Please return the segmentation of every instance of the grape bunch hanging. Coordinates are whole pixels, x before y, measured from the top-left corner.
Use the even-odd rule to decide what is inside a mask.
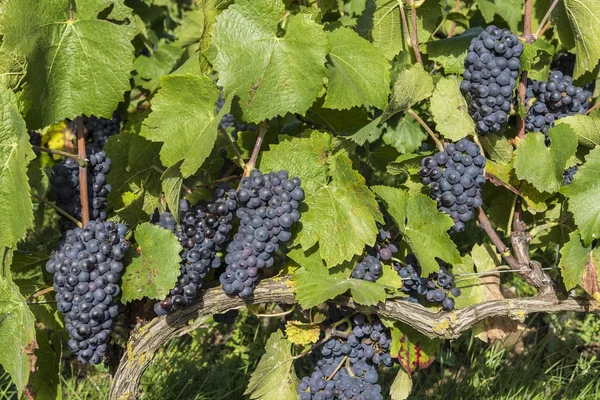
[[[119,111],[114,111],[111,119],[101,118],[94,116],[88,117],[83,115],[82,119],[84,126],[84,130],[86,141],[96,148],[102,149],[110,137],[120,133],[121,125],[121,117]],[[71,129],[73,132],[77,132],[77,121],[71,121]]]
[[[450,215],[455,224],[450,229],[454,232],[462,232],[465,228],[465,223],[473,217],[473,209],[482,206],[481,188],[485,182],[484,174],[486,161],[484,156],[480,154],[480,147],[470,140],[463,138],[455,144],[448,144],[445,150],[437,153],[431,157],[425,157],[422,161],[422,167],[419,172],[423,184],[430,186],[430,196],[437,201],[438,210]]]
[[[181,200],[180,205],[180,224],[178,225],[173,215],[167,211],[159,216],[155,215],[152,222],[157,223],[162,227],[171,231],[176,235],[183,248],[181,254],[180,275],[175,288],[171,289],[170,296],[161,302],[155,304],[154,310],[157,315],[163,315],[169,311],[187,306],[196,296],[202,284],[203,280],[211,269],[220,268],[221,260],[217,255],[224,247],[229,238],[233,225],[233,212],[237,209],[236,191],[232,189],[228,190],[222,186],[217,186],[213,192],[214,200],[201,202],[192,207],[188,200]]]
[[[387,261],[391,259],[392,255],[398,251],[397,243],[391,241],[391,236],[390,232],[380,228],[377,241],[374,247],[368,247],[366,256],[354,267],[351,274],[352,278],[374,282],[381,277],[383,270],[381,260]]]
[[[508,121],[508,116],[511,110],[516,80],[519,75],[520,63],[519,58],[525,48],[516,35],[507,30],[490,25],[482,33],[471,41],[464,64],[465,68],[460,88],[469,101],[469,113],[475,122],[477,133],[482,135],[499,132],[502,125]]]
[[[120,293],[120,281],[123,268],[122,260],[130,244],[124,237],[127,230],[124,225],[118,225],[111,222],[91,221],[82,229],[78,227],[68,231],[51,256],[46,265],[46,269],[53,277],[55,296],[58,309],[65,317],[65,325],[70,338],[68,345],[82,363],[99,364],[104,355],[114,324],[114,320],[119,313],[117,299]]]

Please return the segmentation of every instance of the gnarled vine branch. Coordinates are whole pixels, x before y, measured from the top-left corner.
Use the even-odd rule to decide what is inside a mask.
[[[229,297],[218,287],[208,290],[197,300],[187,308],[156,318],[133,331],[127,345],[126,350],[111,384],[110,400],[131,400],[139,397],[139,383],[144,372],[151,362],[156,352],[170,340],[198,328],[211,315],[242,307],[247,304],[269,303],[296,304],[292,283],[287,278],[276,278],[262,281],[257,287],[252,299],[246,301],[236,297]],[[600,309],[593,300],[572,298],[560,299],[553,295],[526,298],[489,301],[451,312],[435,312],[420,305],[400,300],[392,300],[373,306],[358,305],[350,298],[341,296],[330,302],[342,305],[346,305],[364,312],[373,313],[405,323],[430,338],[456,338],[476,324],[488,318],[501,316],[522,320],[529,314],[537,312],[555,313],[563,311],[590,312],[599,313]]]

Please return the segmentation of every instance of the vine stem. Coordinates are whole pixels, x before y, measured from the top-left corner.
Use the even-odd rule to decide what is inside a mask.
[[[267,123],[262,122],[259,127],[259,131],[251,156],[249,160],[245,165],[244,172],[243,176],[245,177],[249,176],[251,171],[254,170],[257,159],[266,133],[268,129]]]
[[[552,228],[559,225],[559,221],[553,221],[535,227],[531,229],[529,233],[530,233],[531,237],[534,237],[544,231]]]
[[[406,111],[424,128],[435,143],[439,151],[444,151],[444,147],[442,143],[437,137],[436,135],[431,129],[413,110],[409,109]]]
[[[449,30],[448,36],[446,37],[451,38],[453,37],[456,27],[456,23],[457,22],[453,21]],[[460,0],[456,0],[455,11],[455,12],[459,12],[460,10]]]
[[[591,108],[586,111],[586,115],[590,114],[591,112],[595,110],[599,107],[600,107],[600,101],[598,101],[598,102],[591,107]]]
[[[402,23],[402,27],[407,45],[412,45],[412,43],[408,29],[408,25],[403,2],[399,0],[399,6]]]
[[[537,31],[535,35],[536,39],[541,36],[547,21],[548,21],[552,12],[556,6],[558,4],[559,0],[554,0],[540,23]]]
[[[288,315],[295,311],[296,307],[296,305],[293,305],[291,309],[283,312],[278,313],[266,314],[253,314],[257,317],[269,318],[285,316],[286,315]]]
[[[237,158],[241,168],[245,169],[246,165],[240,152],[236,145],[233,141],[231,137],[223,127],[219,124],[218,131],[227,139],[230,146],[236,155]]]
[[[423,66],[423,63],[419,47],[419,42],[417,26],[416,10],[417,8],[415,4],[414,5],[414,0],[410,0],[411,8],[411,18],[412,22],[411,26],[412,30],[412,39],[411,43],[415,56],[416,60]]]
[[[27,299],[29,301],[38,297],[40,297],[54,290],[54,286],[50,286],[35,293],[29,296]]]
[[[477,217],[480,223],[480,227],[484,230],[492,242],[496,247],[502,256],[512,269],[522,269],[520,265],[517,261],[512,255],[509,248],[504,244],[498,235],[493,228],[487,216],[481,207],[476,208]]]
[[[38,151],[44,152],[49,154],[58,155],[62,157],[71,158],[77,161],[78,165],[81,166],[87,166],[87,160],[80,157],[76,154],[71,153],[53,149],[51,149],[39,146],[32,145],[32,149]]]
[[[80,199],[82,210],[82,226],[86,226],[89,221],[89,210],[87,166],[80,166],[79,169]],[[77,131],[77,149],[79,158],[83,159],[87,159],[85,144],[85,139],[83,118],[79,115],[76,119]]]
[[[66,218],[75,224],[79,227],[82,227],[81,222],[54,204],[54,203],[50,202],[42,197],[33,192],[30,192],[30,195],[39,201],[45,204],[53,209],[64,217]]]

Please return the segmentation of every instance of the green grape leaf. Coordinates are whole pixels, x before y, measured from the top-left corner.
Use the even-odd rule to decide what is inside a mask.
[[[337,109],[348,109],[355,106],[370,105],[382,109],[387,105],[390,80],[389,63],[385,58],[373,45],[349,28],[340,28],[328,33],[331,50],[328,56],[330,62],[327,66],[329,78],[327,84],[328,88],[323,107]]]
[[[577,138],[574,132],[566,125],[560,125],[550,129],[549,136],[551,140],[551,144],[549,148],[545,146],[545,136],[541,133],[528,133],[520,144],[515,153],[514,169],[518,178],[529,182],[537,189],[542,192],[555,192],[563,185],[563,172],[569,158],[575,155],[577,147]]]
[[[163,191],[165,196],[166,204],[168,208],[175,218],[179,224],[179,203],[181,195],[181,190],[183,182],[183,178],[180,171],[180,164],[178,163],[166,169],[161,178]]]
[[[600,57],[600,42],[598,39],[600,36],[600,3],[596,0],[565,0],[559,2],[553,13],[554,26],[556,26],[560,40],[565,47],[570,50],[575,49],[576,58],[573,76],[576,79],[581,76],[587,71],[592,71],[598,64]]]
[[[450,217],[444,213],[438,212],[435,201],[421,194],[411,194],[400,189],[382,186],[374,186],[373,190],[384,202],[390,214],[403,236],[403,240],[408,243],[419,262],[425,275],[439,271],[438,258],[451,264],[460,262],[461,258],[456,246],[452,241],[447,232],[453,223]],[[433,253],[430,249],[437,249]]]
[[[205,15],[203,9],[195,9],[186,13],[185,13],[180,25],[175,29],[174,34],[177,39],[175,43],[180,46],[185,47],[199,42],[202,38],[205,28]]]
[[[468,105],[459,88],[460,82],[454,79],[442,78],[437,83],[431,99],[431,113],[437,129],[442,136],[451,141],[456,141],[468,135],[473,134],[475,127],[473,120],[468,113]]]
[[[212,36],[212,63],[219,76],[218,82],[223,88],[226,99],[234,93],[240,98],[240,103],[246,122],[258,123],[264,120],[288,113],[304,114],[318,97],[323,94],[326,75],[325,61],[328,51],[327,38],[321,26],[314,21],[311,16],[306,14],[286,15],[284,3],[280,0],[242,0],[229,7],[219,15]],[[285,32],[278,36],[278,26],[285,14]]]
[[[488,157],[492,160],[502,165],[508,165],[512,161],[513,151],[513,147],[509,141],[505,138],[501,136],[497,135],[488,135],[484,136],[480,136],[479,139]]]
[[[13,247],[26,233],[33,222],[33,207],[29,193],[30,189],[27,176],[27,163],[35,157],[30,145],[26,126],[19,112],[19,105],[13,92],[0,85],[0,184],[2,191],[0,198],[0,211],[3,216],[3,221],[0,225],[0,247]]]
[[[400,368],[397,373],[395,378],[390,388],[390,396],[392,400],[406,400],[411,393],[413,386],[412,377],[402,368]]]
[[[36,369],[31,375],[27,388],[31,396],[37,400],[53,400],[62,399],[61,380],[61,374],[62,338],[60,333],[37,329],[36,334],[37,341],[39,348],[35,351],[36,363]]]
[[[596,147],[586,156],[584,164],[580,166],[571,184],[563,187],[560,192],[568,198],[568,210],[572,213],[584,243],[587,245],[594,239],[599,238],[600,226],[600,202],[596,200],[600,199],[600,182],[598,179],[600,172],[600,147]]]
[[[34,352],[37,347],[34,316],[27,305],[25,298],[21,295],[17,286],[7,276],[0,276],[0,349],[0,366],[10,374],[12,381],[16,387],[20,396],[29,379],[30,372],[36,364]]]
[[[429,339],[408,325],[396,322],[390,330],[392,338],[392,347],[390,350],[392,357],[396,357],[405,371],[410,375],[417,369],[425,369],[431,365],[437,356],[443,341],[440,339]]]
[[[160,78],[172,72],[184,51],[181,47],[174,45],[162,42],[149,58],[143,55],[138,56],[134,63],[134,66],[137,73],[136,77],[136,81],[140,86],[153,92],[160,86]]]
[[[560,249],[561,257],[559,264],[563,281],[567,290],[571,290],[578,285],[588,292],[591,296],[595,296],[599,291],[598,267],[600,264],[600,248],[595,248],[591,246],[584,247],[580,237],[579,232],[575,231],[569,235],[569,241]]]
[[[521,23],[524,0],[476,0],[478,7],[486,22],[491,23],[493,22],[496,15],[505,20],[508,24],[511,31],[515,32],[519,31],[519,23]]]
[[[484,30],[479,27],[475,27],[466,31],[461,35],[446,39],[432,41],[425,43],[425,51],[431,60],[436,62],[444,67],[444,71],[448,74],[454,74],[461,75],[464,71],[464,60],[467,54],[469,45],[472,39],[480,34]]]
[[[294,273],[293,280],[296,285],[295,291],[297,300],[302,307],[306,309],[316,306],[345,293],[349,291],[356,302],[364,305],[373,305],[386,300],[386,289],[393,289],[378,282],[370,282],[363,280],[351,278],[350,273],[352,267],[351,263],[344,264],[346,268],[327,269],[316,248],[305,252],[300,249],[296,249],[288,254],[290,258],[302,267]]]
[[[442,20],[443,15],[441,2],[438,0],[423,0],[416,10],[417,26],[417,33],[420,41],[425,42],[431,40],[434,33],[438,28],[439,24]],[[412,21],[410,17],[411,12],[409,7],[406,7],[407,23],[409,32],[412,32]],[[404,2],[405,7],[409,5],[409,2]]]
[[[159,204],[157,200],[161,194],[161,186],[160,181],[161,173],[153,167],[162,168],[159,157],[160,144],[151,142],[138,135],[127,133],[112,136],[104,146],[107,156],[112,161],[110,173],[106,177],[112,189],[108,196],[109,206],[117,210],[117,217],[128,222],[129,227],[138,221],[137,217],[141,210],[149,216]]]
[[[134,50],[131,41],[136,33],[128,9],[114,0],[79,0],[73,11],[73,20],[69,19],[68,3],[63,0],[47,0],[42,3],[36,0],[8,1],[3,9],[5,34],[3,45],[7,50],[22,54],[28,59],[28,66],[22,98],[26,106],[26,118],[29,129],[38,129],[67,118],[72,119],[81,114],[110,118],[120,101],[124,100],[124,93],[130,89],[130,73],[133,68]],[[97,19],[98,14],[107,14],[104,19]]]
[[[556,125],[560,125],[564,124],[569,126],[577,135],[579,143],[587,147],[593,148],[600,145],[600,116],[594,114],[589,115],[578,115],[565,117],[558,120]]]
[[[143,124],[141,135],[154,142],[163,142],[160,157],[163,164],[169,167],[183,160],[180,169],[183,177],[187,178],[196,172],[210,153],[216,139],[218,125],[222,116],[229,111],[230,98],[224,105],[219,114],[215,115],[215,105],[220,93],[209,78],[187,74],[182,76],[178,75],[172,75],[161,78],[161,87],[152,101],[152,111]]]
[[[339,110],[323,108],[321,102],[317,101],[307,112],[306,118],[315,123],[324,126],[337,135],[351,134],[358,131],[369,122],[366,110],[362,107],[356,107],[349,110]]]
[[[321,256],[328,266],[333,266],[350,259],[356,254],[360,254],[366,245],[373,246],[377,235],[376,221],[383,221],[373,194],[365,185],[365,180],[358,172],[352,169],[352,163],[345,151],[332,152],[336,145],[328,134],[314,131],[309,138],[293,138],[271,146],[269,151],[263,152],[259,167],[265,172],[285,169],[293,176],[298,176],[302,181],[302,185],[306,195],[305,203],[309,210],[302,210],[301,226],[294,244],[300,244],[304,250],[308,250],[318,243]]]
[[[298,383],[293,368],[292,343],[286,339],[281,331],[277,330],[271,334],[265,346],[265,353],[261,358],[256,368],[250,378],[249,383],[244,395],[249,395],[251,399],[269,400],[286,399],[292,399],[297,397],[296,389]]]
[[[121,302],[126,303],[146,297],[158,300],[164,299],[175,285],[180,274],[181,253],[182,248],[177,237],[170,231],[159,226],[148,223],[139,224],[135,231],[135,238],[139,248],[139,256],[135,257],[127,267],[122,278],[122,293]]]
[[[360,146],[364,145],[364,143],[368,141],[372,141],[372,137],[380,131],[378,126],[381,122],[381,116],[379,116],[360,129],[355,133],[348,138],[357,143]]]
[[[20,86],[26,74],[27,62],[24,56],[13,53],[2,48],[0,48],[0,84],[10,89],[15,90]]]
[[[403,50],[406,46],[404,35],[403,36],[401,17],[399,8],[401,3],[396,0],[367,0],[365,9],[358,19],[357,28],[357,32],[363,37],[371,41],[376,48],[390,61]]]
[[[392,116],[401,111],[403,111],[422,100],[426,99],[432,95],[434,88],[432,77],[424,70],[422,64],[416,64],[407,69],[401,69],[398,73],[395,82],[390,103],[381,118],[381,122],[384,122]]]
[[[394,124],[389,120],[385,123],[384,133],[382,137],[384,143],[391,145],[400,153],[405,154],[409,154],[419,149],[422,143],[427,137],[427,133],[422,128],[420,124],[410,115],[405,115]]]

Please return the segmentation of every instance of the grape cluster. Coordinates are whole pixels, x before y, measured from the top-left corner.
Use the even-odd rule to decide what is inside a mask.
[[[31,145],[37,146],[41,146],[42,144],[42,138],[40,133],[35,131],[29,131],[29,141]]]
[[[124,236],[127,230],[125,226],[103,221],[91,221],[83,228],[77,228],[68,231],[46,264],[46,270],[53,275],[54,287],[58,309],[65,315],[65,325],[70,337],[68,344],[70,349],[76,354],[81,362],[97,364],[102,360],[112,331],[114,318],[119,314],[116,300],[120,292],[119,284],[123,267],[122,260],[129,246]]]
[[[519,57],[523,51],[524,47],[517,37],[508,30],[491,25],[477,37],[472,40],[465,61],[465,70],[460,88],[469,100],[469,113],[476,124],[476,131],[482,135],[499,132],[502,124],[506,123],[511,109],[516,80],[519,75],[520,63]]]
[[[570,167],[563,172],[563,178],[566,185],[569,185],[573,180],[575,175],[578,170],[578,169],[581,164],[578,164],[571,167]]]
[[[226,113],[222,118],[220,122],[221,127],[225,129],[233,128],[231,133],[235,140],[237,138],[239,131],[247,131],[256,129],[252,126],[247,124],[242,124],[238,123],[232,113]],[[219,113],[225,103],[225,99],[221,90],[218,100],[216,104],[216,113]]]
[[[406,266],[402,266],[398,263],[394,263],[394,267],[397,272],[403,281],[402,291],[408,294],[408,301],[416,303],[423,297],[430,303],[441,304],[445,310],[450,311],[454,309],[455,301],[453,297],[457,297],[461,295],[460,289],[455,286],[454,278],[447,269],[445,263],[438,260],[439,268],[439,272],[431,274],[427,277],[422,277],[422,271],[415,256],[410,253],[405,259]]]
[[[548,130],[553,126],[555,121],[566,116],[581,114],[585,114],[589,106],[589,99],[593,93],[573,85],[573,80],[569,75],[565,75],[560,71],[556,70],[551,73],[548,82],[532,81],[528,81],[528,85],[526,93],[526,99],[529,106],[525,119],[525,128],[526,132],[542,132],[546,137],[546,144],[549,144]]]
[[[111,119],[101,118],[94,116],[88,117],[83,115],[83,120],[85,131],[86,142],[97,148],[102,149],[106,142],[108,141],[109,137],[120,133],[121,119],[119,112],[115,111]],[[76,121],[71,121],[71,129],[73,132],[77,132]]]
[[[439,152],[432,157],[425,157],[422,161],[422,167],[419,173],[423,184],[430,185],[430,196],[437,201],[438,209],[451,216],[455,225],[450,229],[455,232],[462,232],[465,227],[465,223],[473,217],[473,209],[482,206],[481,188],[485,181],[484,173],[486,161],[484,156],[480,154],[479,146],[470,140],[463,138],[455,144],[448,144],[445,151]]]
[[[382,274],[383,268],[381,262],[376,258],[371,255],[367,255],[364,259],[355,266],[351,274],[352,278],[365,280],[371,282],[375,282]]]
[[[226,270],[220,277],[220,281],[225,292],[229,295],[238,294],[241,298],[246,298],[252,295],[255,284],[258,279],[258,270],[267,267],[271,267],[274,263],[273,255],[278,249],[280,243],[288,241],[292,235],[290,230],[293,224],[300,219],[299,204],[304,198],[304,192],[301,186],[300,178],[294,177],[290,179],[286,171],[273,172],[263,175],[259,170],[253,170],[249,177],[243,178],[237,193],[237,198],[239,207],[236,213],[240,220],[240,225],[234,239],[228,246],[225,261],[227,265]]]
[[[192,207],[187,200],[181,200],[180,205],[180,225],[176,223],[174,216],[168,212],[162,213],[157,219],[154,215],[152,222],[157,223],[162,227],[172,231],[178,238],[183,248],[181,255],[180,274],[176,287],[170,291],[170,296],[161,302],[155,303],[154,310],[157,315],[163,315],[171,310],[185,307],[196,297],[203,280],[211,268],[215,269],[221,266],[221,259],[217,256],[217,252],[222,250],[232,229],[233,213],[237,207],[235,199],[236,192],[232,189],[228,190],[222,186],[218,186],[213,190],[214,200],[209,202],[203,201]]]
[[[337,399],[370,399],[374,400],[383,399],[381,392],[381,386],[377,384],[379,378],[378,367],[382,365],[389,368],[394,363],[389,351],[391,340],[391,336],[382,323],[376,316],[368,317],[362,314],[355,314],[349,317],[349,321],[341,323],[336,327],[336,331],[350,331],[350,335],[344,335],[339,337],[334,334],[313,356],[314,365],[315,369],[310,376],[303,377],[296,390],[301,400],[320,399],[324,400]]]
[[[56,205],[65,212],[81,221],[82,213],[80,198],[79,173],[79,166],[73,158],[68,158],[63,161],[53,166],[50,181],[51,185],[50,192],[52,196],[56,199]],[[107,196],[111,189],[110,185],[106,183],[106,175],[110,170],[111,160],[106,157],[106,152],[91,148],[87,148],[87,157],[89,161],[87,168],[88,197],[90,209],[90,219],[98,220],[105,220],[107,217],[105,210],[107,206]],[[74,224],[65,218],[61,218],[60,223],[62,231],[74,228]]]

